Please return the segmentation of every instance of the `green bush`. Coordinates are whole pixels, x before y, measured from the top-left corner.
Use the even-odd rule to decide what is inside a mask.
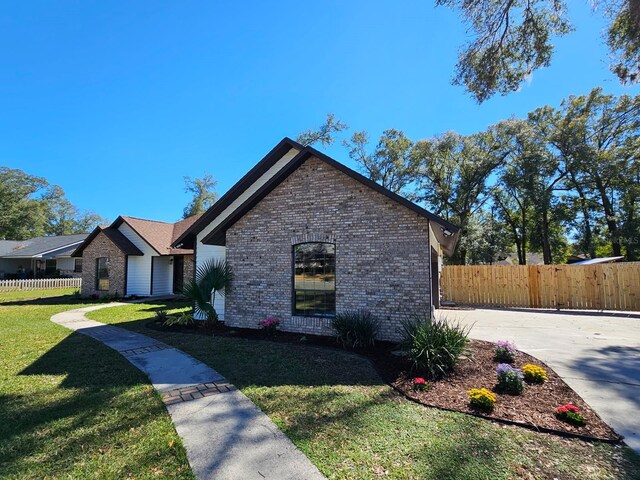
[[[332,326],[336,334],[337,341],[345,348],[365,348],[374,346],[376,337],[380,328],[380,324],[378,320],[374,319],[370,312],[363,310],[346,310],[337,314],[332,322]]]
[[[431,378],[441,378],[452,372],[461,356],[465,352],[468,341],[468,329],[456,324],[450,323],[445,319],[430,318],[429,314],[413,315],[413,316],[403,322],[402,327],[403,340],[402,345],[407,352],[409,358],[413,363],[414,368],[419,371],[427,373]]]

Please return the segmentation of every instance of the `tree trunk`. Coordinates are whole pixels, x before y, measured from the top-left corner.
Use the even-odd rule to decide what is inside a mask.
[[[521,208],[522,231],[520,236],[522,245],[521,246],[521,257],[519,257],[519,265],[527,265],[527,248],[526,243],[527,243],[526,212],[526,208]]]
[[[544,208],[542,212],[542,225],[541,239],[543,254],[543,261],[545,265],[553,264],[552,255],[550,242],[549,227],[549,220],[548,209]]]
[[[605,219],[611,241],[612,248],[614,256],[621,256],[621,245],[619,237],[618,227],[613,206],[607,195],[606,190],[599,175],[595,175],[595,184],[601,199],[602,204],[605,215]]]
[[[582,185],[576,178],[574,171],[569,171],[569,174],[573,187],[578,194],[579,207],[583,217],[583,237],[582,241],[584,249],[584,253],[588,254],[590,258],[596,258],[595,246],[593,238],[593,231],[591,225],[591,214],[588,207],[589,201]]]

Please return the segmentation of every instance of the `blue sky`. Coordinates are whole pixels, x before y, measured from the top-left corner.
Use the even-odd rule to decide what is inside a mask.
[[[200,176],[209,171],[218,181],[218,191],[222,194],[282,138],[319,125],[330,111],[356,130],[368,130],[374,141],[385,128],[399,128],[415,140],[451,130],[470,134],[510,116],[521,117],[534,108],[547,104],[557,106],[567,95],[588,93],[594,86],[603,86],[607,93],[640,94],[640,87],[621,87],[607,68],[608,53],[600,38],[606,23],[583,2],[571,2],[570,13],[577,31],[557,41],[553,66],[534,73],[531,83],[518,92],[477,105],[461,88],[450,85],[458,50],[468,37],[456,13],[427,0],[399,2],[380,1],[274,2],[128,2],[78,1],[4,3],[0,22],[0,165],[22,169],[63,187],[72,203],[113,220],[119,214],[169,221],[177,220],[190,197],[184,192],[183,176]],[[333,147],[327,152],[348,165],[353,166],[341,147]]]

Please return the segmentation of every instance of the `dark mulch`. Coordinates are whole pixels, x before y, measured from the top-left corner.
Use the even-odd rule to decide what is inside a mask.
[[[499,393],[495,391],[496,379],[495,367],[500,363],[494,360],[495,344],[486,341],[471,340],[469,346],[469,355],[461,360],[452,375],[444,379],[428,382],[428,391],[414,391],[413,380],[416,376],[411,370],[407,359],[389,355],[383,365],[378,363],[379,370],[385,380],[409,398],[423,404],[526,425],[535,429],[551,430],[609,441],[617,441],[621,438],[550,368],[538,359],[522,352],[517,356],[513,366],[519,368],[528,363],[538,365],[546,370],[549,380],[541,384],[526,384],[523,393],[516,395]],[[496,393],[497,399],[494,409],[491,413],[482,412],[469,406],[468,390],[483,387]],[[579,408],[587,423],[582,427],[576,427],[558,419],[555,414],[556,407],[570,402]]]
[[[385,381],[408,398],[424,405],[471,414],[498,421],[506,421],[530,428],[608,441],[619,441],[620,437],[547,365],[530,355],[520,352],[513,366],[520,368],[525,364],[530,363],[543,367],[547,372],[549,380],[542,384],[526,384],[523,394],[517,395],[504,394],[495,392],[496,376],[495,369],[499,362],[494,360],[495,344],[472,339],[469,344],[468,355],[461,360],[453,373],[447,378],[436,380],[428,380],[429,390],[422,392],[413,390],[413,379],[418,375],[413,371],[407,358],[393,354],[397,344],[385,342],[379,344],[373,349],[356,351],[370,358],[376,369]],[[219,324],[213,327],[166,327],[155,321],[150,321],[146,326],[156,330],[251,339],[265,339],[281,343],[305,344],[324,347],[338,348],[335,338],[278,331],[275,336],[268,337],[259,329],[234,328]],[[469,407],[468,390],[482,387],[492,390],[497,395],[497,402],[491,414]],[[583,427],[573,426],[556,418],[555,411],[557,407],[570,402],[577,406],[587,422]]]

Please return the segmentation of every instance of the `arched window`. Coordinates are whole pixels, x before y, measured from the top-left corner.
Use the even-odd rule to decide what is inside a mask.
[[[335,245],[331,243],[302,243],[293,246],[293,315],[308,316],[331,316],[335,315],[336,296],[335,291],[336,286],[335,269]]]

